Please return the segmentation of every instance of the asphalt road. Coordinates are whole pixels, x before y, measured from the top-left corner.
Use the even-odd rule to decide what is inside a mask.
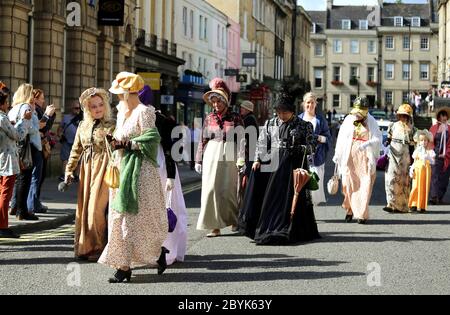
[[[109,285],[107,281],[114,271],[95,263],[73,264],[73,226],[67,226],[51,231],[25,235],[20,240],[13,242],[0,241],[0,294],[132,294],[185,295],[310,294],[450,294],[450,211],[447,206],[433,207],[428,215],[390,215],[380,210],[384,201],[383,174],[379,174],[374,196],[374,204],[371,208],[372,221],[367,225],[349,224],[343,223],[344,213],[338,206],[341,201],[339,196],[333,197],[328,205],[315,210],[322,239],[314,243],[279,247],[256,246],[248,239],[236,235],[226,230],[223,237],[208,239],[203,236],[207,233],[194,229],[199,209],[200,191],[191,186],[186,197],[190,217],[188,254],[185,262],[170,267],[163,276],[157,276],[155,269],[135,270],[131,284]]]

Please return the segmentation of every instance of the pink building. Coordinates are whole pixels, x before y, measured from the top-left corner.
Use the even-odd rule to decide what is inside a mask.
[[[228,49],[227,56],[227,69],[236,69],[240,70],[241,66],[241,59],[240,36],[240,25],[229,18],[228,20],[229,25],[228,30],[228,41],[227,45]],[[227,84],[232,92],[236,93],[240,91],[240,83],[236,83],[236,76],[230,77],[225,77]]]

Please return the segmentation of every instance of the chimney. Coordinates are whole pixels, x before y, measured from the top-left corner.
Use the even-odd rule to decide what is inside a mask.
[[[333,4],[333,0],[327,0],[327,11],[332,9]]]
[[[326,29],[330,29],[331,27],[331,12],[333,4],[333,0],[327,0],[327,15],[326,13],[327,18],[326,25]]]
[[[381,8],[383,8],[383,4],[384,0],[378,0],[378,6]]]

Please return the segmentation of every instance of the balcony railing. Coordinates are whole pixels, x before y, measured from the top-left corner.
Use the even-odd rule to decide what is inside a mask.
[[[177,45],[168,41],[167,39],[159,38],[156,35],[147,33],[142,29],[136,29],[136,45],[140,46],[144,46],[172,56],[177,56]]]

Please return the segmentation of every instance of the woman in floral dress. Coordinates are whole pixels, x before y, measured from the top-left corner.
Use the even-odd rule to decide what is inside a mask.
[[[137,93],[144,87],[144,81],[140,76],[130,73],[119,73],[110,90],[114,94],[118,95],[121,101],[118,107],[117,126],[113,137],[108,137],[117,159],[114,163],[120,168],[120,189],[111,189],[110,200],[109,227],[109,242],[98,262],[117,269],[114,277],[109,280],[113,284],[131,280],[132,268],[158,265],[158,274],[162,274],[167,266],[165,257],[167,250],[162,247],[168,233],[168,222],[161,182],[156,160],[160,138],[155,125],[155,109],[141,104]]]

